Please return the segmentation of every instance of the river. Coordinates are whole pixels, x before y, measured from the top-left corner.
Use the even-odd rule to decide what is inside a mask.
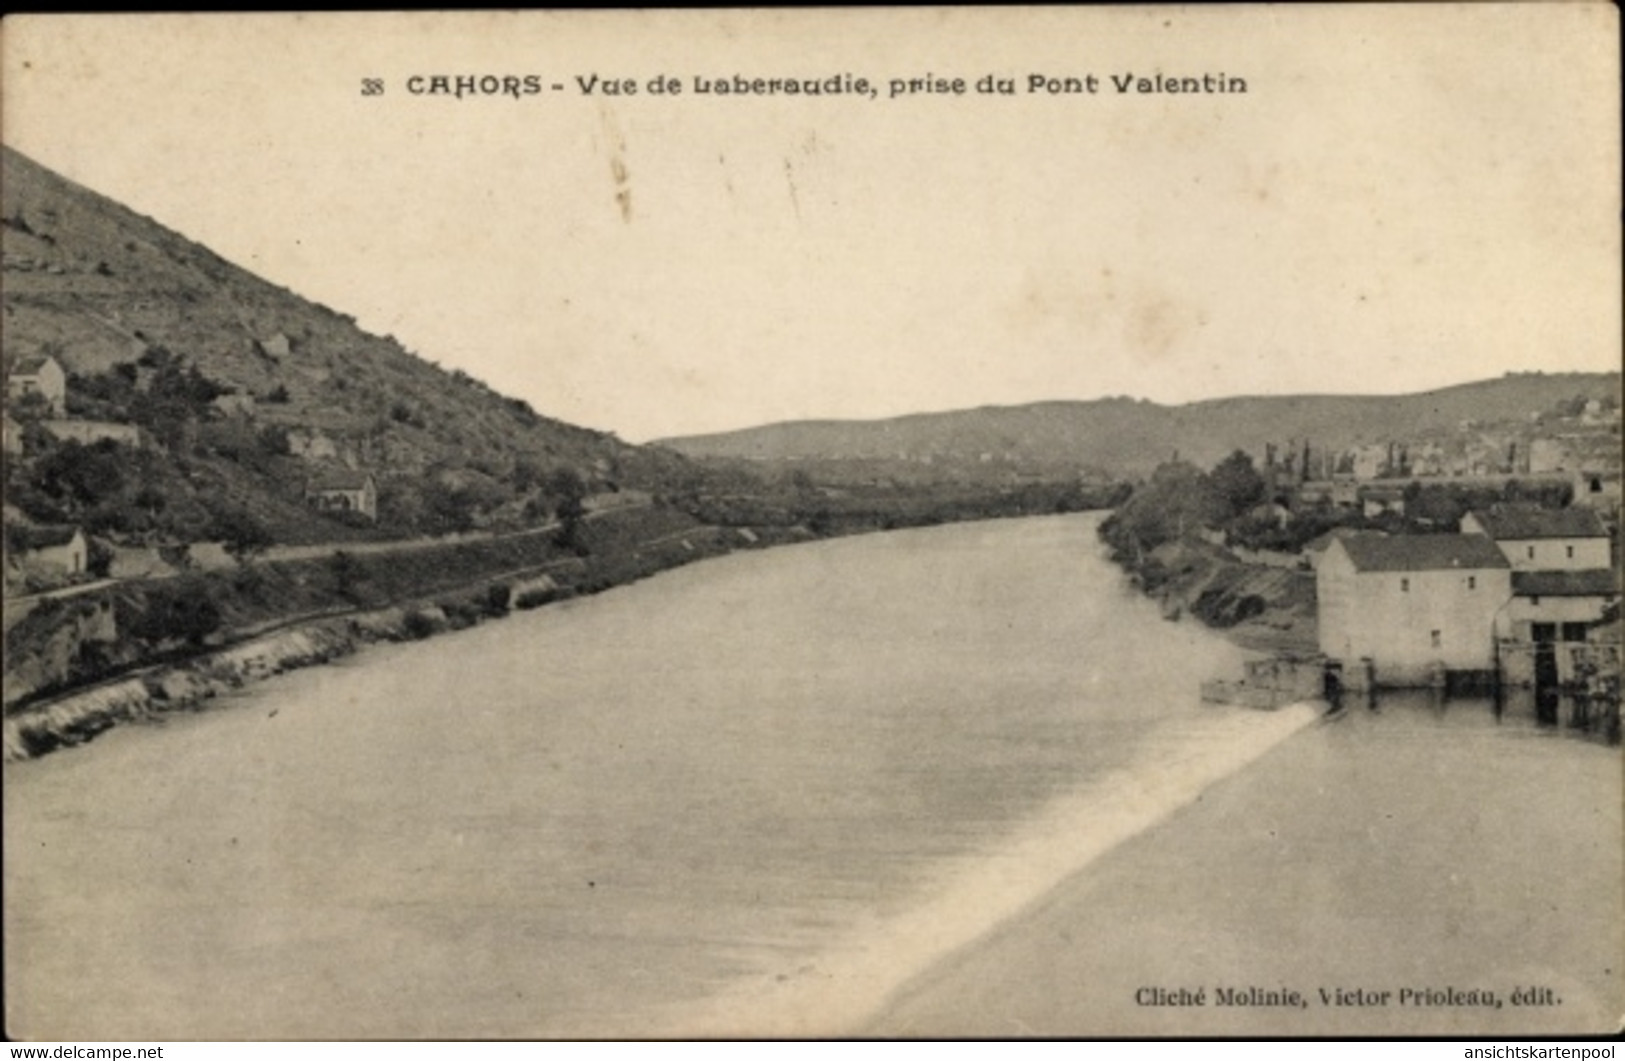
[[[1200,706],[1198,680],[1238,669],[1241,652],[1196,624],[1164,622],[1101,555],[1092,515],[952,525],[737,554],[423,643],[378,647],[344,663],[269,680],[210,712],[113,731],[93,744],[5,768],[6,1003],[11,1034],[44,1039],[420,1038],[840,1034],[882,1018],[889,998],[1045,903],[1056,887],[1199,812],[1204,796],[1261,758],[1277,761],[1326,725],[1308,708],[1268,714]],[[1618,750],[1564,740],[1593,799]],[[1611,844],[1599,853],[1618,862],[1618,781]],[[1482,711],[1484,733],[1508,728]]]

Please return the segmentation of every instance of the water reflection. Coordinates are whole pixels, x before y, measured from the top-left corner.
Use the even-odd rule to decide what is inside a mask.
[[[1618,700],[1553,689],[1505,688],[1490,692],[1458,693],[1444,687],[1396,690],[1343,691],[1332,702],[1335,717],[1382,717],[1391,724],[1465,729],[1492,729],[1567,737],[1608,745],[1621,744],[1621,712]]]

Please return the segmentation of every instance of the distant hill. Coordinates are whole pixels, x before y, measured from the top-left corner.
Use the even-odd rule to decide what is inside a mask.
[[[379,533],[403,534],[520,517],[527,504],[546,506],[540,485],[556,472],[575,474],[595,491],[613,486],[654,489],[688,470],[684,458],[548,418],[460,372],[446,371],[387,338],[364,333],[351,318],[263,280],[174,231],[53,173],[10,149],[0,149],[0,229],[4,249],[3,347],[7,365],[48,353],[67,370],[70,418],[139,424],[159,438],[134,471],[161,479],[150,534],[208,533],[209,506],[229,505],[269,524],[278,540],[319,539],[358,531],[311,512],[303,497],[304,483],[325,471],[350,468],[373,473],[379,485]],[[8,469],[8,516],[33,505],[29,519],[98,517],[102,529],[114,533],[132,510],[133,494],[76,499],[28,465],[42,447],[36,445],[21,466]]]
[[[692,457],[754,460],[930,462],[934,465],[1004,464],[1036,471],[1063,466],[1118,475],[1143,475],[1175,452],[1206,467],[1237,447],[1261,455],[1266,444],[1309,443],[1335,451],[1359,444],[1457,434],[1468,424],[1524,422],[1576,397],[1618,400],[1622,376],[1615,374],[1519,374],[1412,395],[1238,397],[1171,406],[1123,398],[1045,403],[922,414],[872,421],[807,421],[780,423],[732,432],[660,440],[660,444]]]

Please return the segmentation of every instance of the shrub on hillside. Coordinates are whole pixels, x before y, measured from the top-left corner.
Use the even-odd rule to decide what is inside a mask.
[[[148,586],[143,600],[129,616],[120,616],[120,627],[134,637],[153,645],[177,639],[197,646],[221,627],[222,617],[218,607],[210,596],[205,582],[175,580]]]
[[[484,605],[486,614],[493,617],[505,615],[510,608],[512,592],[510,585],[503,583],[489,586],[484,593]]]

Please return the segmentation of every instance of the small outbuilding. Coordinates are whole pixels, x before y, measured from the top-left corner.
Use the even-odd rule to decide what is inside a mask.
[[[6,377],[6,391],[8,400],[18,401],[36,393],[45,399],[50,414],[59,417],[65,415],[66,375],[61,365],[50,355],[36,355],[20,359],[13,367]]]
[[[87,572],[89,556],[88,542],[82,530],[75,525],[7,527],[6,548],[17,567],[26,574],[47,578],[79,575]]]
[[[305,497],[312,505],[324,511],[354,511],[362,514],[371,520],[377,520],[377,491],[375,479],[370,473],[349,471],[325,472],[312,478],[306,485]]]
[[[1528,505],[1497,505],[1485,510],[1471,511],[1461,519],[1461,532],[1465,535],[1483,535],[1493,540],[1516,570],[1581,570],[1610,568],[1611,564],[1609,536],[1596,511],[1586,508],[1544,509]]]

